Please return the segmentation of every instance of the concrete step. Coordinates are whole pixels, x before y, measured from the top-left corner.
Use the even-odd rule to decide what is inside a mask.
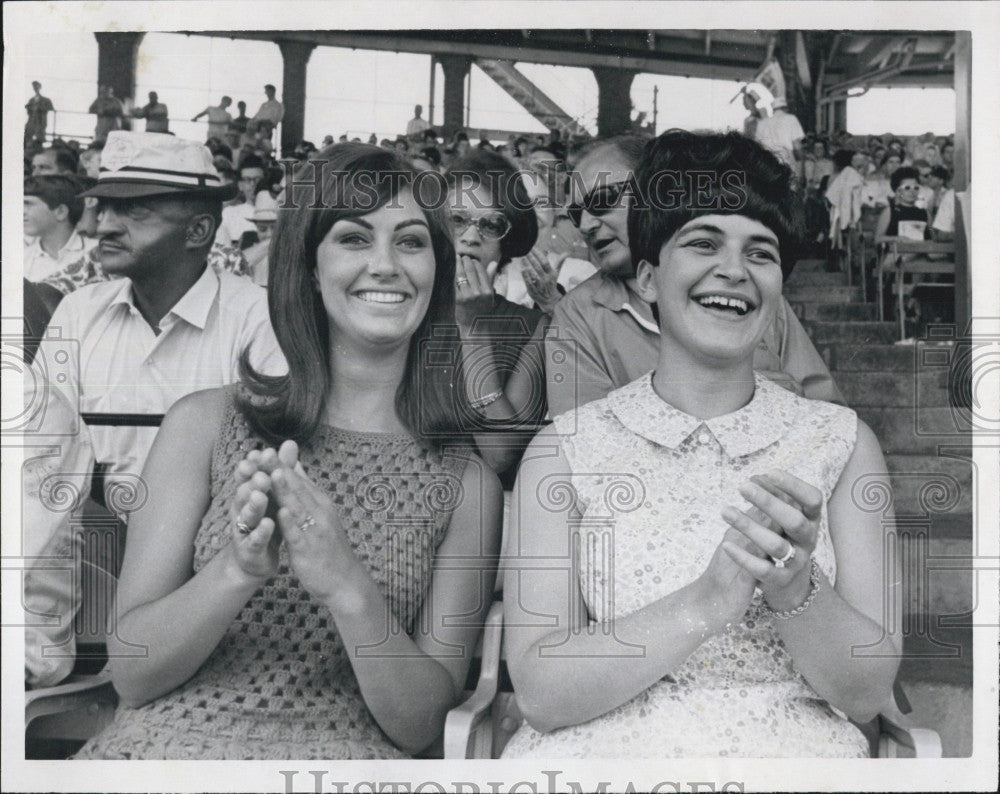
[[[860,302],[862,298],[862,291],[860,286],[821,286],[809,285],[807,286],[784,286],[783,293],[786,299],[791,302],[838,303]]]
[[[797,266],[786,283],[786,287],[825,286],[847,286],[847,281],[846,274],[840,273],[830,273],[823,271],[812,270],[800,271]]]
[[[793,273],[806,272],[825,271],[827,263],[825,259],[821,258],[806,258],[797,260]]]
[[[888,454],[886,458],[887,467],[891,476],[897,516],[916,515],[920,516],[958,514],[971,516],[973,508],[972,488],[973,465],[970,460],[932,455]],[[971,537],[971,527],[967,537]]]
[[[835,380],[849,406],[855,408],[862,406],[882,407],[901,406],[946,407],[950,405],[948,385],[948,372],[936,369],[921,372],[905,371],[856,371],[837,369]]]
[[[928,634],[912,632],[904,636],[903,653],[899,674],[901,681],[931,681],[959,686],[970,685],[973,680],[973,633],[972,620],[936,620]]]
[[[797,302],[790,305],[798,318],[803,321],[827,321],[831,322],[848,321],[875,321],[877,314],[875,304],[862,303],[825,304],[821,303],[803,303]]]
[[[934,656],[944,653],[935,646],[946,643],[936,635],[942,634],[942,627],[967,624],[976,605],[974,593],[975,581],[972,540],[930,538],[925,530],[896,526],[899,533],[896,547],[901,575],[901,602],[903,610],[903,623],[899,630],[910,640],[912,654]]]
[[[867,322],[834,322],[813,321],[803,323],[815,345],[843,342],[848,342],[858,344],[890,344],[897,338],[898,332],[896,325],[892,323]]]
[[[814,340],[815,345],[831,371],[898,372],[914,373],[917,359],[915,346],[908,346],[888,344],[859,344],[838,339],[827,343],[818,343]]]
[[[934,407],[928,408],[856,406],[857,413],[871,428],[887,454],[912,454],[935,455],[940,446],[954,446],[967,447],[970,442],[970,434],[962,430],[960,411],[946,407]]]

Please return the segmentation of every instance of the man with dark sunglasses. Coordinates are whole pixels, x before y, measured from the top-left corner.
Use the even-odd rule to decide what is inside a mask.
[[[646,302],[637,294],[628,233],[629,183],[647,140],[637,136],[622,136],[593,143],[582,153],[571,181],[571,195],[567,211],[591,249],[591,261],[600,270],[557,303],[546,339],[546,359],[567,356],[576,363],[576,378],[547,379],[548,409],[551,417],[607,395],[612,390],[631,382],[656,366],[659,347],[659,326],[656,306]],[[755,368],[774,381],[808,398],[845,403],[825,364],[786,301],[782,300],[775,320],[755,353]]]

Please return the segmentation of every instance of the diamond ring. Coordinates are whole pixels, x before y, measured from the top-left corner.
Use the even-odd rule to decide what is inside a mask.
[[[298,524],[298,528],[301,532],[305,532],[311,527],[315,526],[316,522],[314,518],[310,514]]]
[[[776,568],[784,568],[787,563],[794,559],[795,555],[795,548],[790,543],[787,553],[782,558],[778,559],[772,558]]]

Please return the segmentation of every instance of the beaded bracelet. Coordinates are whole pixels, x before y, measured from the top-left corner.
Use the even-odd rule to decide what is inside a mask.
[[[470,402],[471,407],[476,410],[480,410],[499,400],[503,395],[503,391],[497,390]]]
[[[767,605],[774,618],[782,620],[787,620],[802,614],[810,607],[821,587],[820,570],[818,564],[814,558],[811,560],[810,577],[810,590],[804,601],[797,607],[791,610],[785,611],[777,611]]]

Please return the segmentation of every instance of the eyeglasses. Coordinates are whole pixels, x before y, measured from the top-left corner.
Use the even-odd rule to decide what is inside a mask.
[[[456,212],[451,213],[449,220],[456,236],[463,234],[470,225],[474,225],[480,236],[486,239],[497,240],[501,239],[508,234],[511,228],[511,223],[503,213],[499,211],[491,212],[474,219],[466,213]]]
[[[585,209],[592,217],[600,218],[619,206],[620,199],[628,186],[628,182],[618,182],[598,187],[586,194],[581,202],[569,204],[566,209],[567,214],[575,227],[579,228],[582,220],[582,214]]]

